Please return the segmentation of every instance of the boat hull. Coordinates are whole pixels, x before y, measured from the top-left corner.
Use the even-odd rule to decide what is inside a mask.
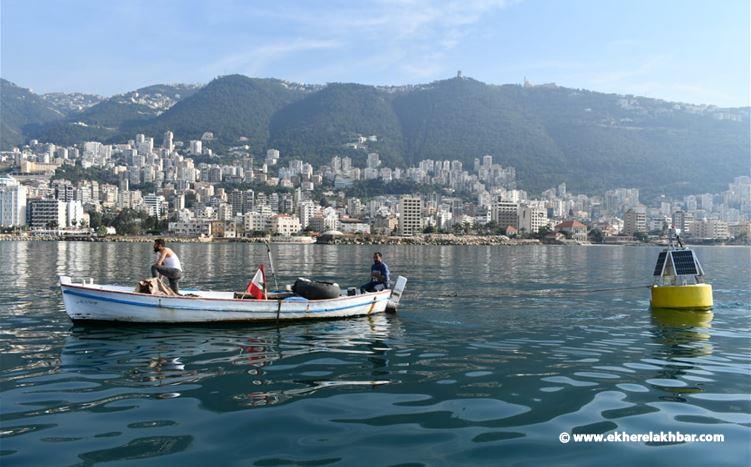
[[[712,288],[710,284],[703,283],[699,284],[668,286],[653,286],[651,289],[651,307],[661,309],[685,309],[704,310],[712,308],[713,304],[713,299]]]
[[[74,322],[99,321],[139,323],[178,323],[269,322],[297,320],[344,318],[369,315],[384,312],[389,304],[390,290],[326,300],[305,301],[293,300],[243,300],[231,298],[158,296],[117,290],[105,290],[103,286],[60,284],[66,312]],[[196,292],[203,295],[212,292]],[[221,295],[226,293],[217,292],[213,295]]]

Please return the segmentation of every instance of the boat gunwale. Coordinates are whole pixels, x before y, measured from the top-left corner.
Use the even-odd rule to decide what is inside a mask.
[[[180,295],[156,295],[134,292],[111,290],[92,287],[89,285],[78,285],[70,283],[71,284],[59,284],[62,291],[66,288],[72,288],[85,290],[93,292],[101,292],[121,294],[139,297],[148,297],[158,299],[177,299],[200,300],[206,300],[228,302],[241,302],[245,303],[250,302],[258,303],[267,302],[277,302],[284,301],[284,299],[250,299],[228,298],[195,297]],[[374,297],[385,292],[391,292],[391,289],[383,289],[385,290],[374,292],[368,292],[352,296],[342,296],[334,298],[321,300],[308,300],[308,302],[318,303],[339,301],[342,300],[368,296]],[[226,293],[231,291],[197,291],[200,292],[215,292]],[[107,286],[104,284],[97,284],[101,286]]]

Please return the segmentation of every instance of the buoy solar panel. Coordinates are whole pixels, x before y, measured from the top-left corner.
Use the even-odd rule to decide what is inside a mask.
[[[693,251],[689,250],[684,251],[675,251],[671,252],[676,275],[695,275],[699,274]]]
[[[654,270],[653,276],[660,276],[662,273],[663,267],[665,262],[666,254],[668,252],[662,251],[664,252],[660,252],[658,256],[657,263]]]

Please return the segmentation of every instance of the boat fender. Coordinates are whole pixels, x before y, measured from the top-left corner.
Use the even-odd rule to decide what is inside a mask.
[[[305,278],[298,278],[295,282],[292,288],[293,292],[302,297],[309,300],[315,300],[330,299],[339,297],[341,292],[338,284],[333,282],[315,281]]]

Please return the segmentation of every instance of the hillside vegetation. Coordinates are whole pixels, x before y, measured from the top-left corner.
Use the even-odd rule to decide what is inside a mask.
[[[65,115],[57,110],[38,95],[27,89],[18,86],[0,77],[0,148],[4,149],[24,143],[26,139],[23,129],[26,125],[50,122],[61,118]]]
[[[490,153],[498,163],[516,168],[520,187],[536,191],[564,181],[575,191],[590,192],[620,186],[631,186],[654,192],[691,193],[722,190],[733,177],[750,173],[749,109],[716,109],[635,97],[548,86],[489,85],[469,78],[456,78],[423,85],[398,88],[335,83],[324,86],[305,86],[274,79],[259,79],[233,75],[220,77],[203,87],[143,88],[136,99],[132,93],[107,99],[79,113],[63,116],[48,107],[34,94],[3,81],[2,104],[2,147],[21,144],[31,138],[68,145],[92,139],[120,143],[142,132],[160,139],[163,132],[171,129],[179,140],[197,139],[208,130],[215,134],[214,149],[248,143],[254,153],[261,154],[270,146],[281,150],[283,157],[295,157],[314,163],[327,162],[333,154],[350,155],[362,167],[368,152],[377,152],[388,166],[405,166],[426,159],[459,159],[470,169],[474,159]],[[360,148],[346,147],[360,136],[377,136]],[[156,106],[142,95],[168,96]]]

